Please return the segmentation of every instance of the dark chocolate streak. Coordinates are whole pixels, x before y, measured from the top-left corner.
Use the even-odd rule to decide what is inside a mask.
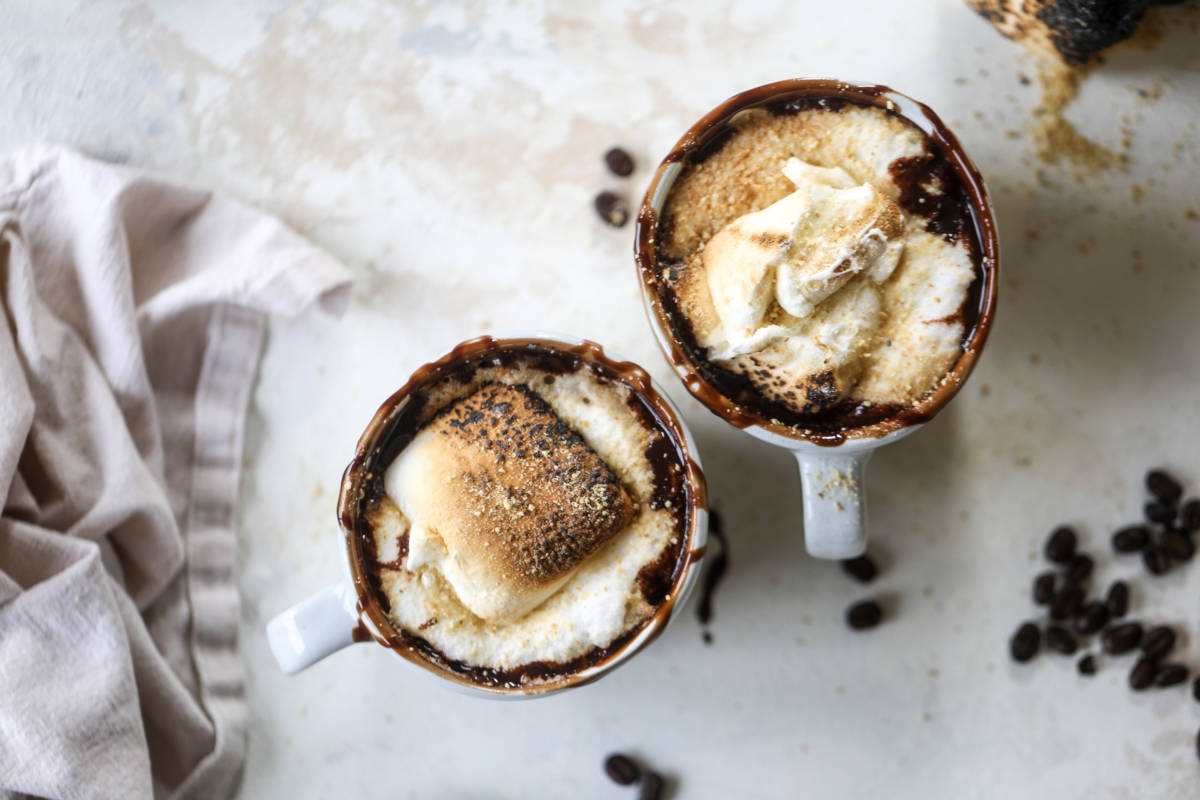
[[[360,454],[348,467],[339,506],[342,529],[351,533],[352,570],[359,593],[360,614],[369,617],[383,637],[380,642],[412,660],[422,661],[451,677],[476,686],[500,690],[553,687],[574,674],[603,663],[620,654],[645,627],[669,613],[686,568],[703,554],[686,549],[697,512],[706,506],[703,476],[682,447],[683,433],[651,387],[648,376],[635,365],[608,360],[597,345],[586,343],[575,347],[536,340],[494,341],[486,337],[464,343],[446,358],[422,368],[411,381],[381,408],[383,424],[364,450],[371,428],[360,443]],[[646,452],[655,477],[650,507],[676,509],[674,541],[638,573],[640,592],[656,613],[610,643],[567,662],[533,662],[507,671],[485,668],[451,659],[418,634],[394,626],[386,615],[390,605],[381,585],[380,568],[398,565],[379,563],[367,509],[383,497],[382,475],[393,459],[411,440],[424,422],[427,389],[446,380],[468,383],[480,368],[528,367],[555,376],[587,368],[599,379],[630,388],[629,404],[642,424],[654,434]],[[394,403],[401,396],[409,398],[406,403]]]
[[[977,275],[961,308],[954,314],[964,320],[963,354],[951,372],[949,386],[933,390],[925,399],[912,406],[845,401],[825,406],[813,402],[797,409],[765,397],[746,377],[709,361],[697,341],[689,319],[681,312],[678,298],[661,276],[662,270],[678,270],[682,265],[663,256],[673,235],[674,221],[669,217],[660,218],[650,204],[653,184],[638,218],[636,256],[644,290],[649,292],[652,321],[664,324],[671,336],[668,355],[674,364],[694,374],[684,380],[694,397],[738,428],[759,425],[822,445],[837,445],[846,440],[848,430],[872,428],[881,434],[929,420],[953,394],[987,335],[987,324],[980,328],[981,317],[990,320],[995,280],[995,233],[990,215],[977,211],[987,205],[982,183],[951,133],[928,107],[920,107],[933,126],[932,133],[921,132],[938,153],[924,158],[902,159],[892,165],[892,174],[901,190],[900,205],[908,214],[925,219],[926,230],[968,245]],[[852,105],[878,108],[917,128],[916,124],[893,109],[885,86],[849,86],[829,81],[798,81],[767,85],[736,96],[696,125],[662,164],[682,163],[684,170],[716,153],[736,131],[730,121],[741,111],[760,107],[777,116],[817,109],[835,114]],[[925,188],[934,179],[941,181],[942,194],[931,193]]]
[[[720,545],[720,552],[711,558],[705,569],[702,581],[701,598],[697,608],[697,617],[702,626],[707,626],[713,618],[713,600],[716,589],[727,571],[729,562],[729,550],[728,541],[723,531],[722,518],[716,510],[709,510],[709,533]],[[705,641],[712,641],[709,637]]]

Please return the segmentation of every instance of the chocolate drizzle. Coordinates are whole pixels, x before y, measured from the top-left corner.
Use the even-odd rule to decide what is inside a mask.
[[[832,447],[852,438],[876,438],[932,418],[956,392],[972,368],[989,332],[997,293],[998,239],[982,179],[954,136],[931,109],[882,85],[859,86],[831,80],[789,80],[762,86],[730,98],[695,124],[662,162],[646,194],[637,221],[635,255],[648,314],[664,350],[691,393],[709,409],[739,428],[756,426],[785,437]],[[902,188],[901,205],[907,213],[926,219],[926,230],[969,245],[978,273],[960,310],[965,329],[961,355],[944,380],[920,402],[910,406],[843,401],[806,414],[763,396],[746,377],[709,361],[676,297],[662,277],[663,270],[677,270],[680,265],[662,256],[662,245],[670,239],[672,220],[660,218],[654,199],[666,200],[659,183],[677,178],[677,169],[704,160],[722,147],[736,129],[732,122],[740,112],[757,107],[779,115],[815,109],[836,113],[851,105],[875,106],[916,126],[913,120],[899,113],[898,101],[914,107],[929,127],[918,126],[938,151],[936,157],[901,160],[893,175]],[[934,180],[941,182],[943,195],[927,190]]]
[[[655,607],[665,601],[671,591],[680,562],[677,551],[674,547],[664,549],[655,561],[645,565],[638,573],[636,580],[643,597],[650,606]]]
[[[351,571],[358,594],[358,609],[372,638],[409,660],[452,680],[476,688],[505,692],[539,693],[588,682],[598,676],[587,672],[653,640],[670,616],[691,568],[703,555],[703,521],[707,501],[703,473],[689,453],[682,424],[651,383],[649,376],[635,364],[610,360],[599,345],[587,341],[574,346],[543,339],[496,339],[482,337],[464,342],[443,358],[419,369],[407,383],[382,405],[358,443],[355,457],[346,470],[339,499],[339,519],[350,553]],[[638,575],[638,587],[655,612],[651,617],[607,645],[564,663],[534,662],[507,671],[485,668],[450,659],[416,633],[396,627],[387,615],[388,602],[381,585],[378,559],[368,511],[383,496],[382,473],[431,415],[426,407],[429,390],[444,380],[468,383],[480,368],[519,366],[547,373],[547,379],[588,368],[597,378],[626,386],[630,391],[629,404],[643,424],[654,433],[646,454],[654,472],[652,507],[677,509],[675,537],[654,562],[646,565]]]
[[[713,617],[713,599],[717,587],[727,571],[729,560],[729,550],[728,541],[724,533],[721,516],[714,510],[709,511],[709,532],[720,544],[720,552],[710,558],[702,579],[701,599],[697,607],[697,617],[704,630],[702,634],[705,643],[711,643],[712,637],[707,628]]]
[[[904,211],[913,216],[925,218],[925,230],[941,235],[951,242],[965,242],[971,250],[973,260],[978,262],[978,246],[972,230],[969,199],[949,162],[938,154],[924,154],[920,156],[898,158],[889,164],[889,173],[900,190],[899,204]]]

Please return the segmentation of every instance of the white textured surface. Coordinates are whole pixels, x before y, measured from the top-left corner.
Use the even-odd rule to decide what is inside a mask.
[[[1124,688],[1125,662],[1084,682],[1064,658],[1011,667],[1004,642],[1028,609],[1027,588],[1043,533],[1061,520],[1078,523],[1093,543],[1138,512],[1142,468],[1162,461],[1200,489],[1196,376],[1200,368],[1200,225],[1183,211],[1200,208],[1197,126],[1199,33],[1179,24],[1156,50],[1120,50],[1086,84],[1071,117],[1098,140],[1115,146],[1129,128],[1131,165],[1082,185],[1034,161],[1028,126],[1037,91],[1016,78],[1032,72],[1018,50],[954,0],[857,2],[625,3],[537,6],[344,2],[69,3],[64,0],[9,0],[0,9],[0,145],[50,138],[222,189],[277,213],[341,257],[360,277],[347,318],[274,324],[252,407],[241,510],[241,578],[252,731],[241,797],[631,797],[605,780],[598,763],[611,748],[629,749],[683,779],[679,797],[1189,797],[1200,787],[1194,741],[1200,710],[1181,689],[1133,696]],[[875,633],[851,635],[840,622],[844,606],[867,593],[830,566],[804,557],[792,458],[721,425],[688,398],[665,367],[641,312],[631,261],[632,229],[604,230],[589,209],[592,193],[609,185],[638,196],[656,161],[693,120],[732,92],[793,74],[880,80],[929,103],[953,126],[989,180],[1003,233],[1003,287],[993,339],[964,395],[927,429],[876,454],[869,475],[874,537],[885,571],[872,591],[890,596],[896,616]],[[418,365],[477,332],[535,325],[594,337],[642,363],[669,387],[693,425],[734,546],[732,568],[718,595],[714,645],[705,647],[690,613],[631,663],[592,687],[515,705],[459,695],[423,679],[380,648],[361,645],[288,679],[271,663],[262,626],[271,615],[339,577],[333,510],[339,476],[370,413]],[[1197,627],[1200,567],[1134,586],[1134,613]],[[640,168],[626,182],[606,175],[599,154],[618,141],[632,149]],[[1096,547],[1102,579],[1141,571]],[[1190,664],[1200,666],[1194,635],[1185,638]]]

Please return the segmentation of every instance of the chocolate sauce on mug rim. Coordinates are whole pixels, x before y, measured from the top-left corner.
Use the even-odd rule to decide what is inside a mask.
[[[604,665],[653,641],[668,622],[688,571],[703,558],[704,546],[695,547],[701,512],[708,511],[705,476],[688,451],[682,422],[652,385],[649,375],[634,363],[611,360],[600,345],[586,340],[577,345],[539,338],[497,339],[485,336],[463,342],[439,360],[424,365],[379,408],[357,444],[355,455],[345,471],[338,500],[338,518],[349,556],[351,574],[357,592],[360,623],[355,630],[355,641],[372,639],[409,661],[457,684],[502,694],[539,694],[588,683],[605,673],[581,674]],[[608,644],[567,662],[533,662],[508,670],[487,669],[449,658],[423,638],[393,624],[387,613],[388,602],[380,584],[374,537],[364,510],[383,496],[383,472],[429,419],[420,420],[430,388],[444,380],[468,381],[479,368],[519,364],[554,376],[589,369],[599,378],[621,384],[631,391],[629,404],[644,426],[657,433],[646,453],[655,475],[650,507],[659,508],[669,499],[677,510],[675,542],[638,573],[638,586],[655,613]],[[648,628],[651,634],[637,641]]]
[[[692,126],[662,162],[648,188],[638,216],[635,234],[635,260],[650,322],[661,333],[660,344],[690,393],[710,410],[738,428],[757,426],[776,434],[825,446],[837,446],[849,439],[878,438],[905,427],[929,421],[954,396],[971,371],[990,331],[997,297],[999,244],[994,220],[983,179],[952,132],[928,106],[882,85],[858,86],[831,79],[792,79],[764,85],[729,98]],[[900,113],[890,96],[899,96],[916,105],[932,130],[917,127],[939,152],[927,165],[905,163],[892,175],[902,187],[901,205],[907,212],[926,217],[926,230],[948,236],[959,236],[971,244],[976,276],[958,313],[966,324],[960,356],[938,385],[918,403],[909,406],[845,402],[816,414],[803,414],[762,397],[745,377],[708,361],[672,291],[661,283],[660,274],[672,264],[658,255],[659,215],[652,201],[668,167],[676,163],[697,164],[719,150],[737,130],[729,122],[742,111],[760,107],[778,115],[816,108],[835,113],[849,104],[878,107],[915,126],[913,120]],[[966,199],[970,220],[956,220],[944,200],[928,205],[934,196],[920,190],[924,175],[948,166]]]

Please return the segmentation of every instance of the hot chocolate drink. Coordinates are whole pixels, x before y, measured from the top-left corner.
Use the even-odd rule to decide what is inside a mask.
[[[765,425],[785,434],[811,438],[875,424],[914,408],[947,384],[975,329],[988,262],[975,211],[978,190],[954,161],[951,141],[931,136],[865,87],[843,95],[810,86],[778,98],[747,99],[746,106],[713,123],[667,160],[678,170],[658,213],[647,207],[640,222],[639,262],[656,311],[670,329],[680,365],[694,372],[688,387],[711,407],[737,423]],[[721,397],[705,397],[701,382]]]
[[[608,360],[593,344],[570,348],[541,340],[467,342],[448,358],[418,373],[381,434],[347,528],[356,534],[355,578],[368,593],[376,636],[408,656],[421,658],[457,679],[491,688],[552,686],[615,655],[656,617],[671,610],[685,566],[701,554],[689,548],[690,533],[703,506],[703,479],[683,444],[677,421],[639,368]]]

